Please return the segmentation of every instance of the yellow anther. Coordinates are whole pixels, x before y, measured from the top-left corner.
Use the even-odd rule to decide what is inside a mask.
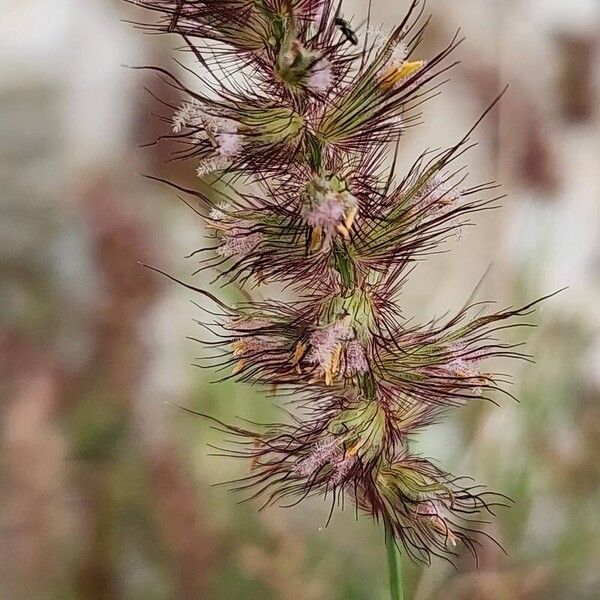
[[[365,445],[366,441],[367,440],[361,440],[355,444],[351,449],[346,452],[347,457],[353,457],[357,455],[359,450]]]
[[[346,452],[347,456],[352,457],[356,456],[360,447],[358,444]]]
[[[347,213],[345,217],[345,226],[348,231],[350,231],[352,227],[358,212],[358,208],[356,207],[352,207]]]
[[[300,340],[296,345],[294,353],[291,360],[291,364],[294,366],[298,364],[304,355],[306,351],[306,344]]]
[[[445,519],[439,515],[432,515],[430,518],[435,529],[446,536],[448,542],[455,548],[457,544],[457,538],[448,526]]]
[[[233,369],[232,374],[235,375],[241,371],[246,366],[247,362],[246,360],[240,360]]]
[[[338,344],[332,353],[325,370],[325,382],[327,386],[331,386],[333,383],[334,377],[339,370],[342,347],[341,344]]]
[[[313,252],[320,249],[322,241],[322,226],[317,226],[312,230],[311,235],[309,246],[310,251]]]
[[[391,90],[397,83],[411,76],[421,69],[425,63],[422,59],[418,61],[404,62],[398,67],[394,66],[387,70],[380,81],[382,88],[387,91]]]
[[[233,350],[233,356],[237,357],[241,355],[245,352],[247,345],[246,341],[242,340],[238,340],[232,343]]]
[[[332,375],[336,375],[339,371],[342,348],[341,344],[338,344],[334,350],[332,354],[331,361],[330,360],[331,367],[331,371]]]
[[[349,240],[349,232],[347,228],[347,227],[342,224],[338,224],[337,227],[338,232],[345,238],[343,239]]]

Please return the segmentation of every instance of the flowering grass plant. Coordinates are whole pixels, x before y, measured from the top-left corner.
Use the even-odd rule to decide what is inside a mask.
[[[189,286],[213,301],[217,307],[201,325],[209,334],[203,343],[213,351],[208,361],[227,378],[272,387],[278,396],[292,396],[296,407],[286,422],[251,427],[215,423],[235,445],[222,449],[225,454],[248,460],[249,474],[232,485],[266,504],[292,505],[315,494],[329,498],[332,510],[347,501],[385,526],[391,570],[392,598],[401,595],[394,546],[399,546],[411,559],[429,564],[434,555],[454,560],[463,549],[477,557],[478,548],[490,538],[481,525],[506,498],[449,472],[411,451],[411,439],[423,429],[439,421],[449,409],[510,393],[504,389],[505,377],[485,367],[489,358],[528,358],[514,345],[502,342],[497,335],[530,313],[533,305],[490,313],[483,304],[469,305],[453,316],[419,325],[407,318],[398,306],[399,293],[414,265],[461,234],[471,215],[498,205],[495,184],[468,186],[460,161],[471,145],[471,132],[448,150],[422,153],[403,177],[395,176],[401,133],[420,120],[420,108],[436,91],[444,73],[455,64],[446,60],[460,42],[457,35],[437,54],[425,61],[418,52],[426,27],[420,2],[412,2],[403,21],[388,33],[347,19],[333,0],[138,0],[134,3],[154,12],[157,19],[141,26],[152,33],[177,33],[199,68],[190,71],[198,85],[191,86],[163,68],[155,71],[182,96],[180,106],[169,105],[170,139],[176,158],[191,161],[199,177],[212,177],[217,203],[201,191],[174,186],[195,197],[213,243],[204,249],[200,269],[218,269],[217,281],[247,288],[277,282],[293,293],[296,300],[248,301],[231,308],[208,291]]]

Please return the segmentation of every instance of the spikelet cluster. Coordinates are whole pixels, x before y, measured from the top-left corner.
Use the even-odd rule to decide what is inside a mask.
[[[221,201],[216,207],[201,191],[183,190],[195,196],[213,240],[199,269],[219,269],[218,282],[249,287],[279,282],[295,293],[296,301],[249,301],[231,308],[206,291],[219,307],[206,324],[212,363],[226,377],[266,386],[294,399],[297,407],[290,421],[251,428],[219,424],[239,445],[227,454],[248,459],[249,474],[234,486],[267,504],[291,504],[314,495],[329,497],[332,506],[351,500],[358,511],[384,522],[412,559],[429,563],[434,555],[452,559],[463,548],[475,555],[487,536],[479,524],[505,500],[411,452],[410,439],[422,429],[440,420],[449,409],[504,393],[501,376],[485,368],[491,357],[522,358],[516,347],[499,341],[496,333],[529,313],[533,305],[491,313],[481,306],[468,306],[453,316],[419,325],[400,311],[397,297],[413,265],[458,236],[473,213],[495,206],[494,184],[467,187],[460,164],[470,134],[446,150],[421,155],[401,178],[395,178],[394,143],[397,151],[404,130],[419,119],[419,109],[449,66],[445,60],[460,41],[456,38],[427,61],[418,54],[424,30],[419,2],[413,2],[402,22],[391,31],[356,31],[331,0],[138,0],[134,3],[156,13],[154,22],[142,26],[151,32],[178,33],[198,67],[199,84],[192,89],[173,74],[157,68],[161,76],[181,94],[181,103],[168,115],[176,157],[188,161],[201,178],[215,172]]]

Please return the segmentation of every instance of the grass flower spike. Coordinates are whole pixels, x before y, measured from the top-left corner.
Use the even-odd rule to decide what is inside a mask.
[[[427,60],[419,53],[424,33],[420,2],[412,2],[403,21],[388,34],[357,28],[332,0],[133,0],[156,15],[147,31],[178,34],[198,67],[198,85],[192,89],[177,76],[159,68],[157,73],[182,96],[166,117],[175,154],[203,178],[213,172],[226,184],[214,189],[222,201],[217,205],[202,191],[174,186],[195,197],[213,241],[198,269],[219,269],[217,282],[250,288],[267,283],[278,283],[295,293],[296,300],[248,301],[231,308],[207,291],[196,290],[217,304],[204,324],[210,354],[206,359],[223,377],[266,386],[296,402],[295,414],[287,422],[251,427],[217,423],[239,445],[226,454],[247,460],[249,474],[232,486],[267,505],[290,505],[315,494],[327,497],[333,507],[346,501],[385,526],[394,583],[394,545],[414,560],[429,564],[435,555],[453,560],[464,550],[476,557],[480,547],[492,540],[481,525],[507,499],[444,470],[411,450],[411,439],[421,430],[437,422],[451,409],[507,394],[504,378],[489,367],[489,358],[525,358],[517,346],[502,342],[498,335],[509,326],[518,326],[535,305],[490,312],[483,305],[468,306],[445,319],[417,324],[398,308],[399,294],[414,264],[459,235],[473,214],[497,206],[496,185],[468,185],[458,162],[468,148],[470,132],[452,148],[418,156],[409,170],[397,179],[389,143],[398,144],[406,127],[417,122],[421,105],[435,90],[441,75],[454,65],[446,60],[460,41],[457,37]]]

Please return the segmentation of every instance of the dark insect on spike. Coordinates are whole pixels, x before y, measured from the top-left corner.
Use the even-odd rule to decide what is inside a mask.
[[[356,46],[359,42],[358,38],[356,34],[352,29],[349,24],[345,19],[339,17],[335,19],[336,26],[338,26],[340,30],[344,35],[347,41]]]
[[[170,33],[174,32],[176,28],[183,9],[184,0],[177,0],[177,6],[168,30]]]

